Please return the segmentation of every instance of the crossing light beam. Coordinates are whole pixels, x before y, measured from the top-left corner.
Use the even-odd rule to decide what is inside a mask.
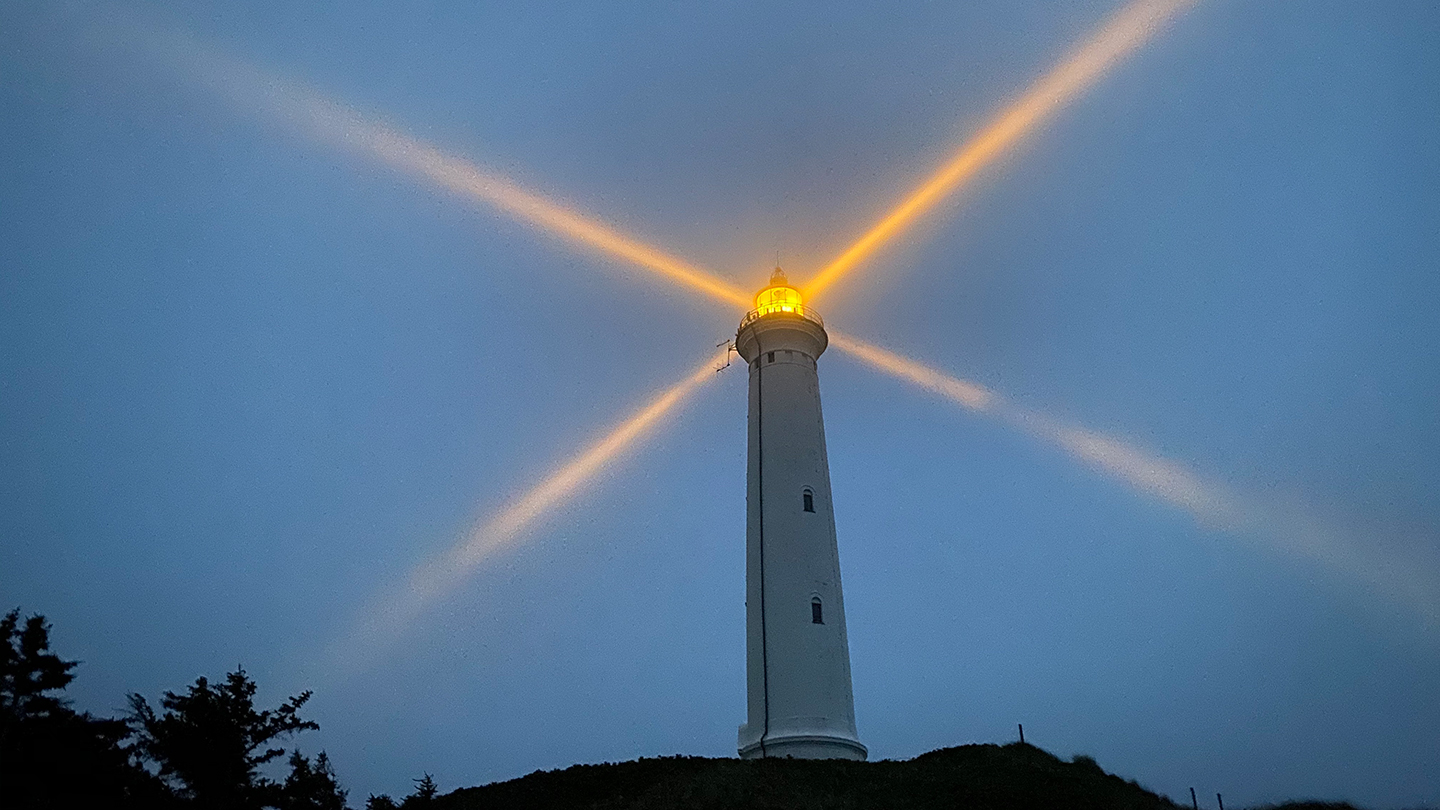
[[[550,199],[506,177],[365,116],[353,108],[173,32],[132,28],[130,41],[241,109],[260,113],[319,142],[347,150],[574,244],[631,264],[730,307],[749,308],[750,296],[736,285],[590,215]],[[1059,448],[1086,465],[1191,514],[1204,524],[1270,540],[1272,545],[1324,563],[1414,606],[1433,623],[1440,623],[1440,567],[1425,559],[1364,547],[1305,515],[1255,504],[1175,463],[1116,439],[1014,404],[986,388],[831,329],[830,344],[875,368],[930,391],[970,411],[987,415]],[[1007,108],[913,192],[811,280],[802,293],[805,301],[831,287],[1094,83],[1197,0],[1136,0],[1116,13],[1105,26]],[[352,662],[397,638],[422,610],[460,585],[477,566],[519,541],[598,478],[616,458],[639,443],[711,375],[716,362],[707,360],[700,368],[664,392],[531,489],[473,527],[449,549],[414,569],[401,587],[376,609],[348,640],[331,649]]]
[[[1031,86],[1019,99],[1012,103],[899,204],[806,284],[804,294],[809,301],[857,268],[866,259],[913,224],[918,219],[1066,105],[1098,82],[1108,71],[1151,39],[1166,23],[1199,0],[1136,0],[1116,13],[1096,34],[1073,51],[1063,62]]]
[[[1307,559],[1415,611],[1429,625],[1440,628],[1440,560],[1421,546],[1361,541],[1315,517],[1311,510],[1258,501],[1203,477],[1175,461],[1158,456],[1115,437],[1075,425],[1009,401],[980,384],[958,378],[911,359],[830,329],[830,344],[873,368],[930,391],[973,413],[986,415],[1059,449],[1094,470],[1191,515],[1201,525],[1259,541],[1271,549]]]
[[[620,456],[636,447],[705,382],[714,378],[718,363],[723,363],[729,347],[723,354],[708,359],[688,375],[666,389],[544,479],[493,514],[479,520],[448,549],[415,567],[401,586],[374,607],[352,636],[332,650],[335,661],[352,667],[394,641],[425,608],[460,586],[478,566],[524,539],[548,517],[575,499],[587,486],[603,475]]]
[[[979,383],[963,380],[906,357],[830,329],[830,344],[877,369],[936,394],[972,412],[990,416],[1059,447],[1091,467],[1121,480],[1133,488],[1178,506],[1209,525],[1229,527],[1236,523],[1236,509],[1219,492],[1177,463],[1150,455],[1119,440],[1082,428],[1069,425],[1040,413],[1014,404]]]
[[[621,231],[597,217],[552,200],[504,176],[370,118],[356,110],[299,83],[286,80],[184,34],[157,28],[135,28],[125,40],[152,58],[181,73],[182,80],[200,85],[243,111],[263,115],[316,141],[354,153],[451,193],[468,203],[483,205],[551,235],[656,274],[710,298],[740,308],[749,308],[748,292],[637,237]]]

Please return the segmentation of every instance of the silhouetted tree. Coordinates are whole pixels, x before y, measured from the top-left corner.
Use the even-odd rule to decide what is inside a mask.
[[[405,798],[401,804],[401,808],[419,808],[431,805],[438,793],[438,787],[429,773],[425,773],[421,779],[414,780],[416,784],[415,792]]]
[[[366,810],[400,810],[404,809],[413,810],[431,806],[438,793],[438,788],[431,775],[426,772],[422,778],[413,780],[416,786],[414,791],[410,795],[405,797],[398,803],[387,794],[369,796],[366,803]]]
[[[290,757],[291,772],[282,785],[280,807],[284,810],[345,810],[346,791],[340,788],[326,753],[322,751],[317,756],[313,765],[308,758],[296,751]]]
[[[130,720],[137,733],[137,749],[158,766],[160,776],[172,785],[180,796],[207,810],[244,810],[278,805],[285,800],[284,787],[259,774],[259,767],[286,753],[283,748],[271,746],[279,737],[303,730],[319,728],[318,724],[300,718],[298,712],[311,695],[309,690],[289,699],[276,710],[257,711],[254,705],[255,685],[241,668],[228,674],[223,683],[213,685],[202,676],[183,694],[165,692],[160,703],[164,713],[157,714],[140,694],[130,694],[131,711]],[[315,770],[301,757],[306,771],[299,779],[315,781]],[[334,785],[332,773],[323,774]]]
[[[75,677],[70,671],[78,665],[78,661],[64,661],[49,650],[49,625],[41,615],[32,615],[20,627],[20,611],[16,608],[0,619],[0,637],[5,641],[0,650],[0,716],[16,719],[45,719],[57,716],[68,710],[64,699],[46,693],[63,690]]]
[[[72,682],[77,661],[65,661],[50,650],[49,626],[41,615],[32,615],[22,623],[18,608],[0,618],[0,806],[7,808],[94,807],[164,807],[169,791],[136,763],[122,743],[131,733],[123,721],[95,718],[87,713],[75,713],[58,693]]]

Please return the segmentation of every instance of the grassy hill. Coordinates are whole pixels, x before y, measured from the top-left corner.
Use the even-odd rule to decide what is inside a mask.
[[[442,810],[585,808],[596,810],[658,810],[662,808],[776,810],[816,810],[838,808],[905,810],[972,808],[979,810],[1090,810],[1171,810],[1179,805],[1132,782],[1104,772],[1093,760],[1083,756],[1067,762],[1029,744],[1004,745],[970,745],[933,751],[911,760],[875,762],[711,759],[695,757],[658,758],[603,765],[578,765],[560,771],[538,772],[505,782],[457,790],[436,800]]]
[[[435,800],[437,810],[672,810],[939,810],[1174,810],[1187,807],[1102,770],[1092,758],[1081,756],[1067,762],[1026,743],[971,745],[937,750],[906,761],[857,762],[837,761],[707,759],[699,757],[671,757],[610,764],[572,766],[563,770],[533,773],[510,781],[457,790]],[[1266,810],[1357,810],[1345,803],[1300,802],[1274,806]]]

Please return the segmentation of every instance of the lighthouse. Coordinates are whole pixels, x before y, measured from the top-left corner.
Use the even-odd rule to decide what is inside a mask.
[[[746,593],[748,721],[739,728],[738,747],[741,758],[773,757],[866,759],[867,750],[857,736],[839,561],[816,364],[829,342],[821,317],[804,303],[778,266],[737,330],[736,348],[749,367]]]

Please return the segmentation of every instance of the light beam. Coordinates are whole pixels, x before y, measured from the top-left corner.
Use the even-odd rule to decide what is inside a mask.
[[[150,29],[137,35],[150,52],[240,108],[262,113],[321,142],[344,148],[571,242],[630,263],[726,304],[750,308],[751,296],[734,285],[595,218],[548,199],[500,175],[366,117],[354,109],[181,36]],[[1363,546],[1302,513],[1256,505],[1172,462],[1108,436],[1009,403],[993,391],[830,329],[830,344],[872,366],[932,392],[971,411],[988,415],[1059,448],[1094,469],[1189,513],[1203,524],[1268,539],[1273,546],[1323,563],[1414,607],[1432,623],[1440,623],[1440,568],[1430,560]],[[866,234],[812,279],[803,296],[808,300],[827,289],[1066,104],[1097,82],[1108,70],[1151,38],[1165,23],[1199,0],[1137,0],[1119,11],[1106,26],[1024,94]],[[710,376],[712,363],[708,362],[498,513],[477,523],[453,548],[413,570],[404,587],[373,612],[349,641],[331,648],[342,659],[354,660],[395,639],[426,606],[456,588],[479,564],[523,538],[537,523],[573,498]]]
[[[956,377],[896,353],[840,333],[829,328],[830,344],[873,368],[914,384],[974,413],[989,416],[1060,449],[1097,472],[1192,515],[1200,525],[1259,540],[1272,549],[1308,559],[1415,611],[1432,627],[1440,626],[1440,562],[1418,545],[1410,548],[1371,539],[1363,542],[1322,522],[1304,507],[1286,507],[1241,496],[1228,487],[1206,479],[1174,461],[1155,455],[1124,441],[1014,404],[982,385]]]
[[[1093,468],[1123,481],[1131,487],[1180,507],[1209,525],[1231,526],[1236,518],[1235,510],[1216,492],[1178,464],[1146,454],[1122,442],[1085,429],[1065,425],[1057,420],[1012,404],[998,394],[975,382],[963,380],[908,358],[830,329],[830,344],[869,365],[934,393],[973,412],[993,417],[1058,446]]]
[[[352,635],[332,649],[332,660],[349,670],[398,638],[401,633],[426,607],[456,589],[482,563],[517,543],[549,516],[567,504],[604,473],[616,459],[639,444],[671,413],[704,383],[716,376],[717,363],[725,362],[725,355],[708,359],[680,381],[659,394],[640,409],[530,489],[493,514],[478,521],[448,549],[415,567],[401,586],[376,605]]]
[[[1199,0],[1137,0],[1118,11],[1096,34],[1073,51],[1061,64],[1035,83],[890,212],[807,283],[803,292],[809,301],[849,273],[886,243],[892,240],[924,214],[1072,100],[1090,88],[1112,68],[1152,38],[1169,21]]]
[[[197,83],[243,111],[262,114],[319,142],[346,150],[443,189],[472,204],[481,204],[551,235],[622,260],[727,304],[749,308],[751,295],[735,285],[589,215],[545,197],[501,175],[367,117],[356,110],[293,81],[280,78],[185,35],[156,29],[135,29],[129,40],[140,43],[149,56],[180,70],[185,81]]]

